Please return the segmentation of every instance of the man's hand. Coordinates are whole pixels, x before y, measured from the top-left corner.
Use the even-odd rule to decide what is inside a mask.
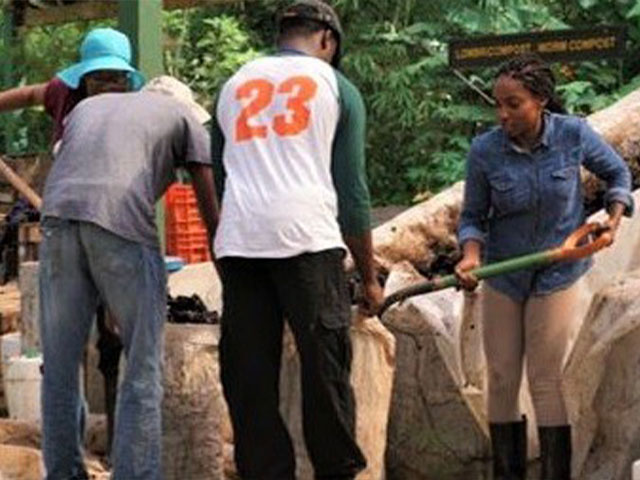
[[[214,242],[213,238],[209,238],[209,251],[211,260],[214,268],[219,279],[222,280],[222,274],[219,263],[218,262],[216,258],[214,248],[213,249]]]
[[[468,240],[464,246],[464,255],[461,261],[455,267],[454,272],[462,288],[468,291],[472,291],[476,289],[478,285],[478,279],[470,272],[473,270],[481,266],[480,255],[480,244],[473,240]]]
[[[361,314],[368,317],[377,315],[381,308],[384,300],[384,296],[383,289],[375,278],[374,280],[363,284],[362,298],[358,308]]]
[[[360,313],[367,316],[372,316],[377,314],[381,307],[384,300],[383,290],[377,281],[377,277],[373,259],[373,251],[371,235],[371,231],[367,231],[358,236],[344,235],[344,239],[353,257],[356,266],[362,280],[362,298],[360,302],[359,309]]]

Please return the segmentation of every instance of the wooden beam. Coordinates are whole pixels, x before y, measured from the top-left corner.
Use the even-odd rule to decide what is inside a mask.
[[[62,24],[77,21],[81,21],[117,17],[118,11],[118,5],[117,0],[99,0],[87,2],[83,1],[76,4],[38,8],[29,8],[25,11],[23,26],[30,27],[54,24]]]
[[[28,8],[25,10],[23,26],[29,27],[73,22],[109,18],[116,18],[118,15],[118,0],[78,0],[77,3],[58,6],[48,6],[41,8]],[[256,1],[254,0],[163,0],[163,6],[166,10],[235,4],[242,4],[246,1]]]

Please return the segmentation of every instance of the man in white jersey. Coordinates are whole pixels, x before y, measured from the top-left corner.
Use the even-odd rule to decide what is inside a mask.
[[[291,440],[279,411],[279,378],[283,329],[285,317],[294,335],[301,356],[304,428],[306,445],[318,479],[353,479],[367,464],[355,440],[355,406],[350,380],[351,347],[349,335],[350,301],[342,263],[348,246],[364,284],[364,298],[361,307],[368,315],[376,312],[383,299],[373,266],[370,227],[370,205],[364,165],[365,123],[364,105],[357,89],[337,70],[342,32],[338,17],[329,6],[318,0],[296,1],[279,15],[278,53],[249,62],[239,69],[220,91],[212,131],[212,157],[218,193],[223,193],[220,223],[215,237],[215,250],[223,281],[223,309],[220,354],[222,383],[233,423],[236,465],[242,479],[286,480],[295,479],[295,463]]]

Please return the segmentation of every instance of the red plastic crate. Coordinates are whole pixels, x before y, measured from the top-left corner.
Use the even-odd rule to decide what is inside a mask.
[[[188,263],[210,261],[210,255],[207,232],[199,213],[195,193],[191,185],[178,183],[174,183],[167,191],[165,195],[165,233],[167,254],[181,257]]]

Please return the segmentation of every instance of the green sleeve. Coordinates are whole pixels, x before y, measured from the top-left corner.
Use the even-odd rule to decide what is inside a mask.
[[[212,115],[211,130],[211,157],[216,191],[218,202],[221,203],[224,191],[224,187],[226,176],[223,161],[223,157],[225,138],[221,129],[214,111]]]
[[[363,100],[357,88],[343,76],[340,72],[336,72],[338,81],[340,108],[340,114],[333,145],[331,173],[338,200],[338,220],[343,234],[357,236],[371,229],[370,198],[366,177],[365,154],[366,114]]]

